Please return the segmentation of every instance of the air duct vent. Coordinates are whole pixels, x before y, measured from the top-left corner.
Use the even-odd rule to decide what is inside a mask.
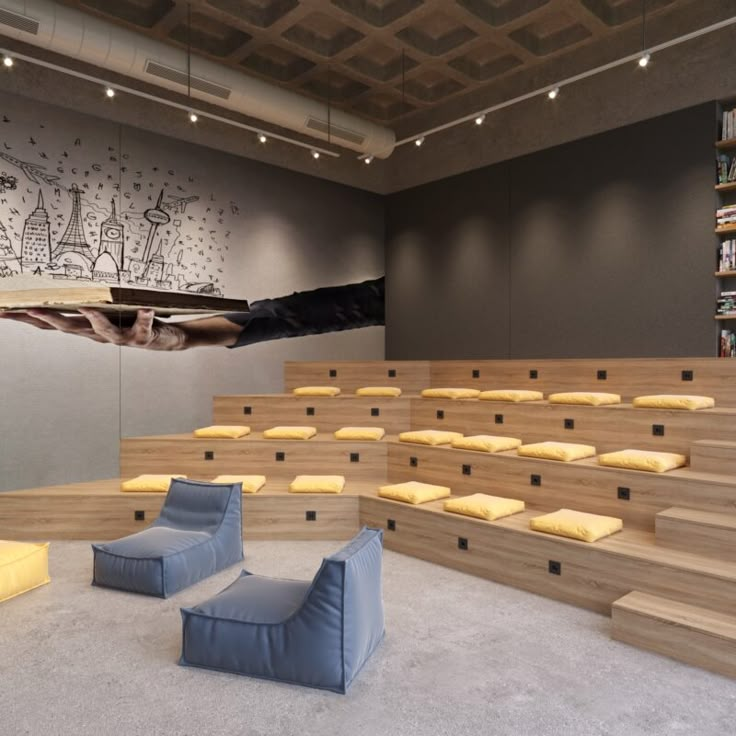
[[[348,129],[331,124],[329,127],[329,134],[331,138],[340,139],[350,142],[357,145],[361,145],[365,141],[365,136]],[[327,122],[310,116],[307,118],[306,127],[310,129],[326,135],[328,134],[328,127]]]
[[[145,72],[152,75],[186,87],[188,86],[188,79],[187,74],[173,68],[165,66],[155,61],[148,60],[145,68]],[[225,100],[229,99],[231,92],[229,88],[219,85],[197,77],[192,76],[189,81],[191,88],[206,94],[220,98]]]
[[[38,35],[39,26],[39,22],[26,16],[12,12],[0,7],[0,24],[11,27],[18,30],[35,35]]]

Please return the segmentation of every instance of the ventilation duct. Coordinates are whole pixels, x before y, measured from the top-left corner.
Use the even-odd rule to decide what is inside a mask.
[[[178,49],[73,9],[45,0],[0,0],[0,34],[105,69],[180,93],[187,90],[187,59],[185,53]],[[332,110],[330,116],[329,137],[324,104],[264,82],[197,56],[191,56],[191,97],[229,109],[256,119],[322,140],[327,140],[360,153],[381,158],[389,157],[395,147],[394,131],[339,110]]]

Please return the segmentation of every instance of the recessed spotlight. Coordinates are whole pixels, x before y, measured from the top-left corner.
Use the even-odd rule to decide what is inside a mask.
[[[547,94],[548,98],[552,100],[556,99],[560,91],[559,87],[555,87],[555,88],[549,90]]]
[[[638,60],[638,65],[642,68],[646,68],[649,63],[651,59],[651,55],[648,53],[644,53]]]
[[[115,91],[112,87],[107,87],[105,91],[106,96],[109,98],[113,98],[115,95]]]
[[[366,165],[369,165],[373,160],[373,156],[371,155],[367,155],[363,160]]]
[[[14,61],[11,57],[7,55],[3,57],[3,62],[4,66],[8,67],[8,68],[13,66],[14,65]]]
[[[262,133],[259,133],[257,137],[259,142],[262,144],[266,143],[268,139],[266,135]]]
[[[316,160],[320,158],[320,154],[318,151],[314,150],[312,150],[311,153],[312,157]]]
[[[189,113],[189,118],[190,122],[195,123],[198,121],[198,117],[196,113],[192,112]]]
[[[486,118],[486,114],[481,114],[475,118],[475,124],[479,126],[483,124]]]
[[[415,139],[414,144],[415,142],[415,146],[420,147],[423,145],[425,139],[423,138],[425,137],[422,137]]]

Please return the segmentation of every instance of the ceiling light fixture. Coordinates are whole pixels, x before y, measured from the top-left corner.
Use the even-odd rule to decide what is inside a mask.
[[[188,115],[189,119],[191,123],[196,123],[198,120],[198,115],[195,113],[190,111]]]
[[[108,87],[105,89],[105,93],[108,98],[113,98],[115,95],[115,91],[112,87]]]
[[[646,0],[641,0],[641,42],[642,54],[638,60],[638,64],[640,68],[646,68],[649,63],[651,56],[646,50],[647,48],[646,22],[647,18],[646,15],[647,11]]]
[[[14,62],[13,58],[7,55],[5,55],[3,59],[3,64],[4,66],[9,68],[13,66]]]
[[[320,152],[316,150],[312,150],[311,152],[311,156],[316,160],[320,158]]]
[[[638,63],[639,67],[644,68],[646,68],[650,61],[651,57],[650,53],[645,53],[638,59]]]
[[[263,133],[259,133],[257,137],[258,141],[262,144],[266,143],[268,139],[266,135]]]
[[[368,155],[363,158],[364,163],[367,165],[368,165],[372,162],[374,157],[372,155]]]
[[[554,87],[547,92],[547,97],[551,100],[555,100],[558,96],[560,91],[560,87]]]
[[[420,147],[423,145],[425,139],[422,135],[422,137],[416,138],[414,141],[415,146]]]
[[[482,125],[486,119],[486,115],[485,114],[481,114],[476,117],[474,123],[478,126]]]

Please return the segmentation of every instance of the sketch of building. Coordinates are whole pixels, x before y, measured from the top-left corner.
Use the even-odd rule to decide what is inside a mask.
[[[50,222],[48,213],[44,205],[43,194],[39,188],[37,207],[25,220],[22,236],[21,260],[24,267],[32,267],[36,264],[49,264],[51,257]]]
[[[52,260],[58,260],[63,255],[67,253],[77,253],[85,257],[90,263],[94,260],[94,256],[90,247],[86,240],[81,212],[81,206],[80,199],[81,191],[77,185],[73,184],[70,190],[73,200],[72,213],[71,218],[64,234],[52,254]]]
[[[114,199],[110,201],[112,207],[111,216],[101,223],[100,234],[99,256],[101,257],[105,252],[110,254],[118,269],[122,268],[124,264],[124,224],[117,220],[115,200]]]
[[[117,282],[119,279],[119,268],[112,254],[108,251],[104,251],[99,255],[92,268],[92,276],[93,280],[97,280],[109,282]]]
[[[169,223],[171,219],[167,212],[162,209],[162,203],[164,191],[162,189],[159,195],[156,205],[152,208],[147,209],[144,213],[144,218],[150,223],[150,227],[148,236],[142,259],[144,263],[148,264],[151,253],[153,241],[158,227]]]

